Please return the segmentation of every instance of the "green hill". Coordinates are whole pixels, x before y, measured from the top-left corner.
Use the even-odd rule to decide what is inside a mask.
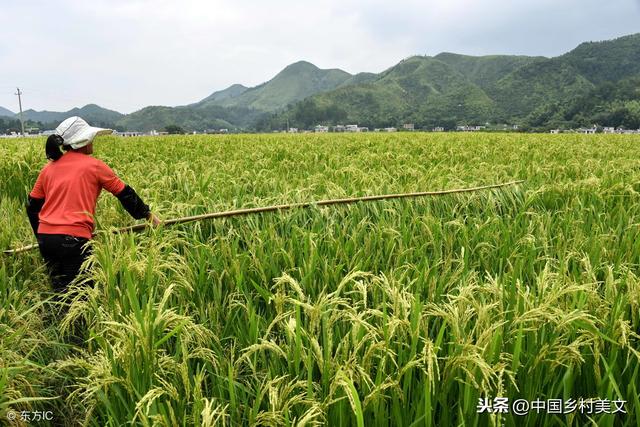
[[[334,89],[352,77],[349,73],[336,69],[323,70],[306,61],[300,61],[288,66],[269,81],[253,88],[248,89],[238,96],[225,98],[220,100],[210,100],[202,104],[212,104],[230,107],[239,107],[250,108],[266,112],[275,111],[314,94]]]
[[[235,84],[223,90],[214,92],[210,95],[202,100],[196,104],[201,104],[209,102],[218,102],[227,100],[238,96],[245,92],[248,88],[240,84]]]
[[[435,56],[434,58],[446,63],[462,74],[474,83],[484,90],[493,90],[497,82],[504,77],[521,67],[534,63],[546,60],[544,57],[538,57],[507,55],[501,55],[481,56],[477,57],[446,52],[443,52]]]
[[[189,130],[203,130],[223,127],[233,129],[252,128],[258,120],[267,113],[282,109],[309,96],[335,88],[353,77],[349,73],[337,69],[323,70],[308,62],[301,61],[288,66],[269,81],[253,88],[247,88],[241,85],[234,85],[224,90],[215,92],[198,103],[177,107],[167,107],[151,106],[135,112],[123,118],[116,123],[120,129],[147,131],[153,129],[160,129],[172,124],[177,125]],[[367,79],[369,75],[363,74],[359,79]]]
[[[255,110],[239,107],[225,107],[214,105],[169,107],[165,106],[149,106],[125,116],[115,124],[118,129],[144,131],[161,130],[170,125],[177,125],[186,130],[200,130],[225,128],[230,129],[235,129],[248,127],[257,121],[262,113]]]
[[[640,33],[606,41],[581,43],[577,48],[558,58],[574,67],[579,73],[594,84],[598,84],[610,81],[616,81],[640,74]]]
[[[28,109],[23,112],[23,116],[26,120],[30,120],[35,122],[48,123],[60,122],[60,121],[64,120],[65,114],[64,112],[42,111],[36,111],[32,109]]]
[[[605,82],[595,87],[580,97],[574,98],[567,102],[548,103],[533,111],[526,119],[525,125],[533,130],[540,130],[544,131],[557,128],[567,129],[583,127],[590,127],[594,125],[605,127],[640,129],[640,75],[632,77],[613,82]]]
[[[576,68],[560,58],[555,58],[548,60],[537,62],[523,67],[501,79],[495,84],[495,89],[491,94],[501,112],[502,116],[511,120],[515,118],[522,118],[544,104],[558,102],[566,102],[585,94],[594,88],[594,84],[580,74]]]
[[[554,58],[503,55],[473,56],[444,52],[434,57],[411,57],[379,74],[369,73],[350,74],[338,69],[321,69],[306,61],[297,62],[288,66],[270,80],[251,89],[237,84],[216,92],[196,103],[177,107],[150,106],[125,116],[95,105],[90,105],[63,113],[27,110],[24,118],[33,122],[56,123],[72,115],[80,115],[92,124],[130,130],[161,129],[169,125],[178,125],[187,130],[201,130],[215,128],[273,130],[288,126],[307,128],[320,124],[356,123],[370,127],[397,126],[407,122],[426,127],[439,126],[450,128],[460,124],[515,123],[534,129],[543,129],[550,126],[571,126],[581,123],[616,123],[626,126],[632,125],[640,114],[637,98],[630,98],[618,89],[624,87],[635,94],[634,86],[640,77],[640,33],[607,41],[583,43],[568,53]],[[600,100],[595,103],[589,97]]]
[[[590,111],[579,112],[585,98],[604,83],[613,83],[640,75],[640,33],[608,41],[582,44],[567,54],[554,58],[497,55],[477,57],[443,52],[435,57],[415,57],[404,61],[365,83],[358,83],[313,96],[287,110],[259,122],[258,127],[262,129],[281,129],[286,121],[292,126],[305,127],[319,123],[353,122],[371,127],[396,126],[408,121],[421,126],[442,126],[450,128],[462,124],[481,124],[485,121],[540,125],[542,118],[567,123],[581,123],[584,118],[593,116]],[[628,104],[624,107],[614,108],[618,117],[627,117],[612,122],[635,123],[635,104]]]
[[[552,59],[536,61],[518,69],[498,81],[493,89],[488,92],[496,101],[505,117],[521,118],[538,110],[545,110],[548,105],[568,105],[589,93],[598,85],[608,82],[614,82],[640,74],[640,33],[607,41],[583,43],[568,53]]]
[[[317,95],[298,104],[288,111],[259,124],[272,129],[281,128],[286,119],[295,126],[306,127],[319,123],[334,124],[338,122],[349,123],[378,127],[396,125],[402,121],[409,121],[423,126],[432,125],[441,120],[455,121],[462,120],[483,122],[491,117],[495,109],[494,103],[482,90],[463,75],[447,64],[434,58],[416,56],[405,60],[377,76],[375,80],[366,83],[343,87],[333,91]]]
[[[352,76],[339,85],[338,88],[359,84],[369,83],[378,78],[378,74],[365,72],[363,72]]]
[[[12,118],[16,115],[13,112],[5,108],[0,106],[0,116],[5,117],[10,117]]]
[[[90,124],[96,126],[109,127],[113,127],[117,121],[125,116],[121,113],[103,108],[95,104],[89,104],[81,108],[74,108],[65,112],[37,111],[30,109],[23,112],[25,120],[29,120],[35,122],[39,122],[51,126],[56,125],[68,117],[79,116],[86,120]]]

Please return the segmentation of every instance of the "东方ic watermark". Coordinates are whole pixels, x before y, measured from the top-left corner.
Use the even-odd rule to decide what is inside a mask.
[[[17,411],[9,410],[6,415],[7,420],[11,422],[20,422],[24,423],[48,421],[53,421],[54,417],[52,411]]]

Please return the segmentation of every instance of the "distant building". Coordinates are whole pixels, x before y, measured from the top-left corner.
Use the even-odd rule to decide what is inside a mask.
[[[554,129],[550,130],[550,133],[553,134],[559,134],[560,132],[560,130],[558,129]]]
[[[359,128],[357,124],[353,125],[346,125],[345,127],[345,131],[348,132],[359,132]]]
[[[385,130],[383,131],[388,132],[396,132],[397,130],[397,128],[393,127],[388,127],[383,129]]]
[[[485,126],[468,126],[464,125],[462,126],[457,126],[456,130],[461,131],[468,132],[479,131],[485,128]]]
[[[604,127],[603,129],[603,133],[608,134],[612,134],[616,133],[616,131],[614,127]]]
[[[334,132],[344,132],[346,131],[346,127],[343,125],[336,125],[334,128]]]
[[[326,133],[329,131],[329,127],[328,126],[318,125],[316,127],[315,125],[314,131],[317,133]]]
[[[412,123],[407,123],[403,124],[403,129],[409,131],[413,131],[415,128],[414,124]]]
[[[617,134],[640,134],[640,129],[636,130],[632,130],[621,128],[617,128],[615,132]]]
[[[298,128],[295,128],[291,127],[293,128],[289,128],[288,132],[291,133],[298,133]]]
[[[597,129],[594,125],[592,128],[581,128],[577,130],[578,133],[585,134],[595,134]]]
[[[444,128],[442,127],[434,127],[433,130],[433,132],[444,132]]]
[[[144,135],[140,132],[136,131],[126,131],[124,132],[115,132],[114,134],[118,136],[127,137],[135,137]]]

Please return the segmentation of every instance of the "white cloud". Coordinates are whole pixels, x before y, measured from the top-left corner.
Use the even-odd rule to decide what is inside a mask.
[[[64,110],[92,102],[127,113],[147,105],[176,105],[194,102],[233,83],[255,85],[267,80],[290,63],[303,59],[325,68],[341,68],[353,73],[363,71],[379,72],[411,54],[435,54],[443,50],[471,54],[528,54],[552,56],[565,52],[582,41],[604,39],[638,31],[639,0],[613,0],[607,3],[591,0],[529,0],[517,2],[502,0],[475,1],[359,0],[300,1],[288,0],[263,1],[199,0],[95,0],[90,2],[78,0],[12,2],[0,0],[4,20],[0,32],[0,105],[16,111],[15,85],[24,89],[25,108]]]

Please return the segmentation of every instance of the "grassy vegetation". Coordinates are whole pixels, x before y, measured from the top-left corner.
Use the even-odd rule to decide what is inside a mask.
[[[0,259],[0,419],[11,410],[52,410],[57,420],[103,426],[136,425],[375,425],[640,426],[640,230],[637,218],[640,214],[640,140],[637,136],[418,134],[392,134],[184,136],[131,139],[101,138],[96,144],[96,156],[105,160],[165,218],[239,208],[349,196],[443,189],[526,178],[524,185],[501,191],[299,210],[191,224],[130,235],[112,235],[108,229],[132,223],[115,198],[102,196],[98,209],[99,232],[90,263],[93,286],[76,291],[68,313],[62,320],[50,319],[58,308],[48,298],[48,283],[38,252]],[[4,141],[0,146],[0,248],[32,242],[22,203],[44,162],[43,140]],[[625,415],[477,414],[478,398],[501,396],[513,399],[594,398],[626,400]],[[89,341],[78,347],[67,337],[83,318]]]

